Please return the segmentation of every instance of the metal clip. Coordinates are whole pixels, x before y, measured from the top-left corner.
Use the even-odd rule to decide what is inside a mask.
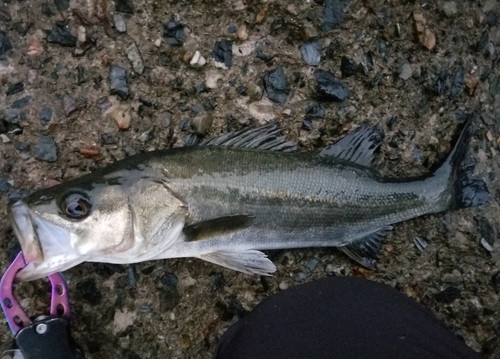
[[[0,294],[1,306],[6,316],[10,328],[15,336],[22,328],[31,324],[32,322],[24,311],[15,297],[13,293],[13,286],[17,273],[27,265],[22,252],[20,252],[4,274],[0,282]],[[69,318],[70,314],[70,309],[67,286],[64,279],[60,273],[56,273],[48,276],[52,288],[50,310],[50,317],[64,317]]]

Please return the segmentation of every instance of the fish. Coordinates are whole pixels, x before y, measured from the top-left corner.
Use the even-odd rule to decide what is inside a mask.
[[[299,151],[296,144],[288,140],[277,123],[231,132],[220,137],[207,140],[200,145],[147,152],[123,159],[86,175],[35,192],[9,206],[9,214],[14,232],[21,246],[27,265],[17,276],[22,281],[29,281],[69,269],[83,262],[100,262],[122,264],[162,259],[194,257],[247,274],[271,275],[277,268],[262,250],[313,247],[336,247],[363,266],[374,268],[386,234],[396,224],[416,217],[486,203],[488,191],[484,182],[462,174],[462,164],[474,129],[472,113],[464,125],[453,148],[445,160],[433,171],[426,175],[402,179],[383,176],[370,166],[384,137],[379,127],[366,125],[360,126],[337,142],[317,152]]]

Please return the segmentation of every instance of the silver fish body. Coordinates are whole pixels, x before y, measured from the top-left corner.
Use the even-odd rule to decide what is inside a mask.
[[[13,226],[29,264],[20,274],[22,280],[31,280],[72,267],[84,261],[119,263],[130,263],[156,259],[184,257],[196,257],[250,274],[270,274],[276,268],[259,249],[338,246],[360,263],[370,265],[369,255],[378,249],[381,236],[393,224],[426,214],[447,211],[457,201],[456,165],[461,159],[470,133],[470,123],[449,157],[438,170],[429,176],[401,181],[383,178],[366,166],[374,146],[359,147],[359,143],[370,144],[366,134],[354,136],[347,150],[332,149],[333,156],[322,156],[312,153],[292,153],[218,145],[181,148],[142,154],[120,161],[92,174],[34,193],[11,207]],[[247,131],[245,143],[254,142],[252,131]],[[279,139],[270,144],[280,149],[285,146]]]

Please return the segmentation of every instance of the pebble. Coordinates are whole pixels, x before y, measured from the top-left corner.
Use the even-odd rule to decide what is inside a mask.
[[[218,86],[219,80],[223,77],[221,73],[217,71],[207,71],[206,74],[206,78],[205,83],[207,88],[212,89],[216,89]]]
[[[113,23],[117,31],[121,33],[125,33],[127,29],[125,20],[121,14],[113,14]]]
[[[51,108],[45,107],[40,111],[39,118],[42,125],[47,125],[50,121],[52,118],[53,112]]]
[[[222,64],[228,68],[232,66],[232,56],[233,58],[232,49],[232,42],[225,40],[221,40],[216,42],[212,50],[212,56],[215,61],[217,67],[217,63]]]
[[[320,53],[322,46],[322,42],[319,40],[313,40],[303,44],[300,49],[302,57],[305,63],[312,66],[316,66],[320,63],[321,59],[321,53]]]
[[[105,111],[104,115],[113,120],[117,124],[119,129],[124,130],[129,128],[131,119],[131,108],[126,105],[112,105],[109,109]]]
[[[63,97],[63,104],[65,115],[68,116],[77,110],[77,104],[76,102],[69,94],[65,93]]]
[[[345,56],[344,55],[341,59],[341,63],[340,70],[341,68],[342,77],[346,78],[355,75],[358,71],[358,67],[355,61]]]
[[[350,96],[350,92],[344,85],[337,81],[335,77],[331,72],[319,69],[314,71],[314,75],[316,79],[318,87],[318,94],[320,98],[331,101],[335,101],[340,102],[345,100]]]
[[[23,91],[24,89],[24,84],[21,82],[15,82],[17,83],[10,84],[7,86],[6,95],[9,96]]]
[[[46,41],[50,43],[54,43],[59,44],[63,46],[70,47],[75,47],[77,38],[74,36],[62,26],[55,26],[50,30],[46,30]]]
[[[447,17],[452,17],[452,16],[457,14],[458,13],[457,4],[453,1],[445,1],[441,4],[441,8]]]
[[[151,140],[154,129],[154,127],[153,127],[148,130],[144,132],[139,136],[138,140],[143,143],[145,143]]]
[[[12,45],[10,41],[5,32],[0,30],[0,55],[3,55],[12,49],[13,49]]]
[[[465,73],[464,68],[460,67],[455,71],[450,88],[450,99],[453,99],[457,97],[462,91],[465,86]]]
[[[38,140],[36,145],[34,154],[35,158],[41,161],[48,162],[55,162],[58,158],[58,148],[56,142],[52,136],[41,136]]]
[[[134,14],[134,8],[132,0],[116,0],[115,3],[115,11],[130,14]]]
[[[36,82],[38,75],[38,71],[35,69],[29,69],[28,74],[28,83],[30,84],[34,84]]]
[[[197,50],[190,61],[190,65],[193,67],[201,67],[205,65],[206,63],[206,59],[201,55],[202,54],[198,51]]]
[[[0,177],[0,193],[7,193],[9,191],[10,187],[10,185],[6,179],[2,177]]]
[[[154,41],[154,45],[157,47],[160,47],[162,43],[162,39],[160,38],[159,38]]]
[[[500,272],[496,272],[492,277],[492,283],[495,289],[495,292],[498,294],[500,294]]]
[[[320,105],[316,103],[311,105],[307,108],[306,113],[307,117],[322,118],[326,117],[325,116],[325,112],[324,108]]]
[[[2,143],[10,143],[11,141],[9,137],[5,134],[0,134],[0,138],[2,139]]]
[[[144,69],[144,65],[138,48],[136,44],[132,43],[126,50],[127,56],[130,61],[135,72],[139,75],[143,73]]]
[[[283,281],[279,283],[279,286],[280,290],[285,290],[289,288],[289,283],[285,281]]]
[[[110,93],[113,95],[117,95],[123,99],[127,99],[129,95],[129,90],[127,82],[126,70],[118,65],[112,65],[110,71],[109,77],[110,83]]]
[[[486,217],[479,217],[481,218],[475,220],[479,228],[479,231],[481,236],[481,240],[482,240],[487,243],[490,247],[493,247],[497,239],[497,232],[495,228],[494,228]]]
[[[249,110],[249,114],[260,123],[265,123],[274,120],[276,116],[274,112],[274,108],[272,103],[268,99],[265,99],[255,102],[249,104],[248,108]]]
[[[343,18],[343,14],[344,8],[346,3],[345,0],[325,0],[324,5],[323,20],[322,29],[325,31],[329,31],[338,28]]]
[[[54,3],[58,11],[62,12],[68,10],[70,5],[69,2],[69,0],[54,0]]]
[[[408,63],[404,63],[399,70],[399,77],[404,80],[408,80],[412,75],[412,68],[410,64]]]
[[[78,26],[78,30],[77,35],[78,42],[82,44],[86,42],[87,38],[86,33],[86,28],[83,26]]]
[[[264,83],[266,90],[268,98],[272,101],[281,105],[285,103],[291,91],[290,86],[286,78],[283,68],[280,66],[266,73],[264,77]]]
[[[24,97],[19,99],[13,102],[11,106],[9,106],[13,109],[21,109],[25,107],[30,101],[31,100],[31,96],[26,96]]]
[[[167,38],[167,42],[173,47],[178,47],[182,46],[186,38],[185,27],[182,23],[171,20],[165,25],[163,35]]]
[[[172,121],[172,113],[170,112],[165,112],[161,114],[160,113],[160,117],[162,126],[166,128],[169,127]]]
[[[192,123],[194,130],[197,134],[202,135],[208,131],[211,127],[213,122],[213,117],[209,114],[204,111],[199,113],[193,118]]]
[[[456,287],[450,286],[434,295],[435,300],[442,303],[446,304],[450,304],[451,303],[457,299],[461,298],[461,291]]]
[[[238,26],[237,33],[236,37],[237,35],[238,40],[242,41],[246,41],[248,38],[249,37],[246,24],[244,23],[242,23]]]

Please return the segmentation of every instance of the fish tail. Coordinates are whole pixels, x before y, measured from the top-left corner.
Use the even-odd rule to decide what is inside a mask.
[[[454,209],[478,206],[487,202],[489,195],[485,182],[481,179],[473,178],[474,163],[466,163],[465,159],[470,142],[474,132],[474,120],[477,114],[473,113],[468,115],[461,132],[451,152],[445,161],[434,174],[434,178],[445,178],[447,183],[446,186],[446,192],[448,192],[450,202],[448,208],[454,208]]]

